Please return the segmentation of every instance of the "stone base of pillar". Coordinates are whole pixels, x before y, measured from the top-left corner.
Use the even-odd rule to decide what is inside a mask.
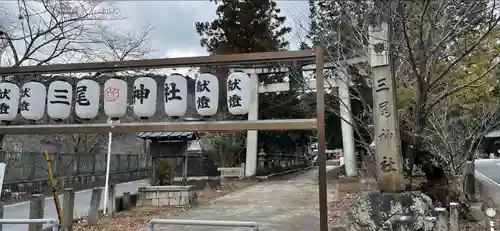
[[[383,193],[375,192],[359,196],[350,207],[348,213],[348,231],[360,230],[367,231],[386,230],[385,227],[390,227],[395,223],[392,218],[398,216],[406,216],[411,217],[410,221],[413,223],[408,226],[413,227],[408,231],[415,230],[425,230],[425,225],[423,221],[433,212],[434,208],[431,198],[426,195],[419,192],[389,193]]]

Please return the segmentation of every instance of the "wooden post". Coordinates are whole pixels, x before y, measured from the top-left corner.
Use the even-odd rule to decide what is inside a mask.
[[[2,202],[0,202],[0,219],[3,219],[4,207],[4,203]],[[3,229],[3,225],[1,223],[0,225],[0,231],[4,230]]]
[[[94,154],[90,154],[92,159],[92,168],[91,173],[92,171],[92,176],[95,176],[96,174],[96,162],[97,164],[96,158],[96,154],[92,153]]]
[[[30,199],[30,206],[29,219],[42,219],[44,214],[44,202],[45,200],[44,195],[40,194],[34,194]],[[42,224],[30,224],[28,230],[31,231],[41,231],[43,226]]]
[[[114,216],[116,212],[116,195],[115,186],[114,184],[110,184],[109,187],[108,199],[108,203],[107,208],[108,214],[111,214],[111,216]]]
[[[37,159],[36,157],[38,156],[34,156],[37,154],[32,154],[30,155],[29,155],[31,163],[32,168],[30,170],[30,174],[29,172],[28,179],[29,181],[34,180],[36,174],[36,170],[39,168],[33,167],[38,165],[37,164]]]
[[[434,230],[439,231],[448,231],[448,227],[449,221],[448,213],[446,209],[447,208],[435,208],[436,213],[437,211],[436,229]]]
[[[100,217],[100,213],[99,208],[100,203],[102,194],[102,188],[98,187],[99,188],[93,188],[91,198],[90,205],[88,213],[88,224],[93,226],[97,224]]]
[[[459,204],[455,202],[451,202],[450,205],[450,231],[459,231],[459,214],[458,210]]]
[[[154,186],[158,184],[156,184],[157,179],[156,172],[156,159],[155,157],[151,157],[151,172],[150,185]]]
[[[132,179],[133,177],[133,172],[131,168],[131,161],[132,157],[130,156],[133,154],[127,154],[127,171],[126,169],[127,175],[127,179]]]
[[[131,202],[131,197],[130,192],[124,192],[122,198],[122,202],[123,210],[128,210],[132,207]]]
[[[64,190],[63,199],[63,208],[62,213],[63,211],[62,218],[62,231],[72,231],[73,225],[74,204],[75,200],[75,190],[72,188],[68,188]]]
[[[384,192],[401,192],[404,188],[403,162],[400,150],[399,128],[397,120],[397,110],[395,100],[395,79],[389,41],[390,37],[390,25],[386,22],[382,22],[377,25],[370,27],[369,33],[370,64],[372,68],[373,80],[373,108],[375,136],[376,159],[378,166],[377,170],[378,174],[380,190]]]

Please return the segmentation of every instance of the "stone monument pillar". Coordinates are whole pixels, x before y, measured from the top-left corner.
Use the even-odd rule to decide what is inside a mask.
[[[379,191],[369,189],[367,193],[362,194],[350,206],[347,213],[348,217],[348,231],[356,231],[360,230],[367,231],[392,230],[406,230],[410,231],[421,230],[428,226],[426,218],[434,210],[431,198],[419,192],[402,192],[404,188],[403,161],[401,153],[397,113],[395,99],[395,79],[389,43],[390,39],[390,27],[386,21],[370,28],[369,33],[370,64],[372,68],[373,90],[374,144],[369,146],[375,148]],[[392,218],[406,216],[411,217],[402,227]]]
[[[390,51],[389,41],[390,39],[390,29],[387,22],[382,22],[377,25],[370,27],[369,36],[370,64],[372,68],[373,94],[373,105],[374,133],[376,153],[377,169],[380,190],[383,192],[399,192],[404,189],[403,162],[401,153],[397,112],[395,97],[395,78],[393,68],[393,63]]]

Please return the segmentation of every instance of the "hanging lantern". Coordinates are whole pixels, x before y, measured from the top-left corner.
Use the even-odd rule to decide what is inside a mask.
[[[19,107],[20,91],[19,87],[13,83],[7,82],[1,82],[0,85],[0,121],[11,121],[15,119],[17,115]]]
[[[116,77],[112,77],[105,82],[104,89],[104,108],[105,114],[113,120],[116,120],[124,116],[125,116],[127,108],[127,82],[121,79]]]
[[[227,81],[227,96],[228,110],[231,114],[236,115],[243,115],[249,112],[251,97],[251,93],[250,78],[247,74],[240,72],[234,72],[228,76]]]
[[[46,88],[42,83],[33,81],[34,82],[28,82],[23,85],[20,94],[20,105],[19,105],[22,117],[26,119],[26,120],[35,121],[42,119],[45,111],[46,99],[47,95]]]
[[[48,116],[57,121],[61,121],[69,117],[71,111],[72,93],[72,87],[69,83],[65,81],[61,81],[58,80],[53,82],[49,85],[49,87],[47,96],[48,100],[47,111]]]
[[[157,85],[155,80],[149,77],[140,77],[135,80],[134,84],[133,95],[134,102],[133,106],[134,112],[137,116],[143,119],[146,119],[153,116],[155,114],[157,95]]]
[[[187,81],[185,77],[179,74],[173,74],[169,76],[165,79],[164,89],[165,111],[168,116],[175,117],[179,117],[184,116],[187,110]]]
[[[211,116],[217,113],[218,108],[219,94],[219,85],[217,77],[214,74],[205,73],[200,75],[196,78],[195,87],[195,102],[197,113],[202,116]]]
[[[87,79],[83,79],[78,82],[76,86],[75,111],[77,116],[82,119],[92,119],[96,117],[98,113],[99,107],[100,88],[99,83],[93,80]]]

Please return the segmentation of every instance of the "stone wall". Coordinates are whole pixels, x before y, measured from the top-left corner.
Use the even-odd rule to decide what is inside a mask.
[[[197,198],[194,186],[147,186],[149,187],[139,188],[138,191],[138,200],[137,202],[138,206],[170,206],[179,207],[193,204],[197,203]]]

